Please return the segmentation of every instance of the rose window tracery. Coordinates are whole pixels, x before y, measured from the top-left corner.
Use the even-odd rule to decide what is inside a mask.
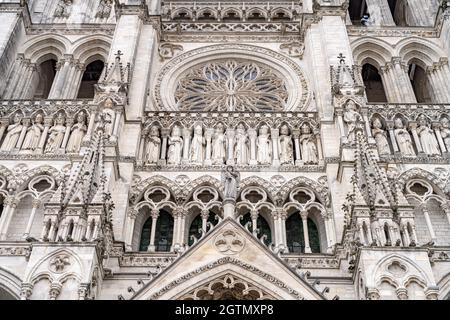
[[[175,94],[175,100],[178,105],[180,110],[193,111],[283,111],[288,99],[288,94],[285,83],[273,70],[264,65],[253,62],[234,60],[227,60],[225,61],[214,61],[194,68],[187,72],[178,82]]]

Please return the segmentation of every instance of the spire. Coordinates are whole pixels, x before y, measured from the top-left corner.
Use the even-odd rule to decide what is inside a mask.
[[[371,209],[375,208],[377,206],[390,206],[395,207],[396,202],[385,170],[381,169],[375,156],[369,146],[366,136],[364,135],[362,126],[359,126],[356,130],[356,140],[355,163],[355,174],[359,190],[362,192],[364,199]]]

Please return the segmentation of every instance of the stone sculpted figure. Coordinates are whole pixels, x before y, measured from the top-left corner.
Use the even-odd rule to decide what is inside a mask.
[[[387,134],[383,127],[381,120],[378,118],[374,118],[372,125],[372,134],[376,142],[377,147],[380,155],[390,155],[391,153],[389,143],[387,139]]]
[[[394,121],[394,127],[395,125],[394,133],[399,149],[402,154],[406,156],[411,156],[415,155],[415,153],[410,134],[409,133],[405,128],[404,130],[404,125],[402,119],[398,117]]]
[[[262,125],[260,129],[259,128],[259,133],[256,144],[257,146],[257,158],[258,164],[269,164],[271,163],[272,155],[272,143],[270,139],[269,127],[266,125]]]
[[[183,139],[181,136],[181,132],[180,128],[176,125],[175,125],[172,130],[171,136],[168,139],[168,143],[169,147],[168,152],[167,163],[170,165],[179,165],[181,162],[182,153],[183,145]]]
[[[357,127],[357,123],[361,121],[362,121],[361,116],[357,110],[356,104],[353,100],[349,100],[346,105],[343,118],[345,123],[347,124],[348,131],[347,132],[347,142],[352,144],[355,140],[355,131]]]
[[[237,165],[247,165],[249,161],[249,150],[248,141],[249,143],[248,135],[244,126],[242,123],[239,123],[236,129],[235,143],[234,150],[234,157]]]
[[[279,138],[280,148],[279,152],[280,162],[282,164],[292,164],[294,163],[293,152],[293,144],[291,135],[289,133],[289,129],[287,125],[282,125],[280,129],[280,134]]]
[[[232,166],[226,166],[222,172],[222,182],[224,186],[224,200],[229,199],[236,200],[239,188],[240,178],[240,173]]]
[[[59,0],[59,1],[56,8],[54,12],[54,16],[57,17],[67,17],[69,16],[71,12],[71,8],[73,0]]]
[[[300,141],[302,158],[304,164],[318,164],[318,155],[316,143],[316,136],[312,133],[311,126],[306,122],[302,124],[301,129]]]
[[[20,115],[17,112],[16,114],[13,121],[14,123],[9,125],[7,129],[7,133],[2,145],[0,149],[0,151],[12,151],[16,146],[20,136],[22,130],[24,126],[21,123],[22,120]]]
[[[428,155],[441,155],[438,143],[433,130],[431,129],[426,118],[423,114],[419,116],[418,121],[419,126],[418,126],[417,130],[422,148],[424,153]]]
[[[45,150],[45,153],[56,153],[59,148],[60,148],[63,141],[66,130],[66,127],[64,126],[65,122],[65,118],[63,114],[61,113],[60,112],[55,120],[55,124],[49,130],[49,136]]]
[[[447,117],[443,117],[441,120],[441,130],[440,128],[441,135],[447,150],[447,152],[450,152],[450,121]]]
[[[97,9],[96,16],[96,18],[108,18],[110,15],[112,7],[112,0],[101,0]]]
[[[33,151],[38,148],[39,143],[42,133],[44,129],[43,122],[43,115],[39,113],[40,114],[37,114],[33,123],[27,130],[27,134],[26,135],[22,146],[22,150],[29,150]]]
[[[77,116],[77,120],[76,124],[73,125],[71,129],[71,134],[67,144],[66,151],[69,153],[75,153],[79,152],[81,145],[83,139],[86,134],[87,130],[86,120],[86,116],[84,112],[80,112]]]
[[[204,157],[204,147],[206,143],[206,139],[203,136],[203,130],[201,125],[197,125],[194,129],[194,133],[191,145],[190,154],[190,160],[192,164],[196,164],[200,165],[203,163]]]
[[[146,153],[145,158],[147,163],[150,164],[155,164],[158,162],[160,153],[161,144],[161,140],[159,135],[159,131],[158,127],[154,126],[153,125],[150,129],[148,141],[146,148]]]
[[[211,156],[213,164],[223,164],[226,158],[225,147],[226,140],[224,132],[224,127],[220,122],[217,126],[212,139],[212,156]]]

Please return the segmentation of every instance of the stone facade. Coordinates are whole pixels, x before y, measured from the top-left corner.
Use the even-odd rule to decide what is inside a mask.
[[[448,1],[386,0],[221,1],[97,0],[0,0],[0,299],[348,299],[450,299],[450,10]]]

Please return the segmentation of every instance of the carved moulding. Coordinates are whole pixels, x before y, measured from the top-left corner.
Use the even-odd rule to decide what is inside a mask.
[[[261,64],[277,72],[284,81],[287,88],[290,94],[285,107],[285,111],[294,111],[307,110],[309,106],[311,95],[307,78],[300,67],[294,62],[283,54],[257,46],[241,44],[223,44],[204,47],[186,52],[177,56],[169,61],[161,70],[156,78],[154,90],[155,105],[158,110],[175,111],[180,109],[175,100],[175,92],[180,78],[187,72],[194,67],[207,63],[213,60],[220,60],[238,59]]]
[[[268,274],[252,265],[243,262],[238,259],[232,257],[226,256],[228,257],[221,258],[213,262],[198,268],[182,276],[171,282],[163,288],[157,292],[148,297],[148,300],[153,300],[157,299],[164,294],[178,286],[180,284],[187,281],[192,278],[198,275],[207,271],[226,264],[233,264],[242,268],[266,280],[275,285],[286,292],[294,298],[298,300],[304,300],[304,297],[296,290],[269,274]]]

